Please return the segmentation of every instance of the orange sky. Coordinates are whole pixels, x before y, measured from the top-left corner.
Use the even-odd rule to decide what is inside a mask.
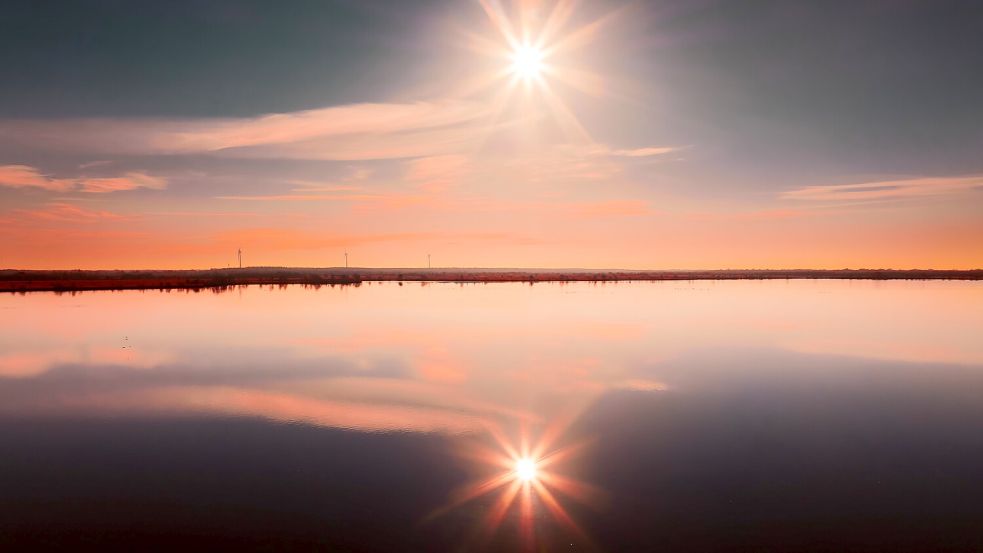
[[[133,95],[94,109],[78,99],[46,104],[42,94],[33,111],[10,101],[0,121],[0,268],[202,268],[231,266],[240,247],[247,266],[339,266],[348,252],[352,266],[424,266],[430,253],[434,266],[479,267],[686,268],[983,268],[983,164],[961,122],[974,114],[953,103],[943,113],[936,98],[885,119],[878,111],[891,102],[859,100],[842,91],[824,106],[811,87],[764,93],[753,88],[773,78],[775,87],[797,86],[783,75],[802,67],[801,52],[830,47],[821,35],[787,38],[787,54],[761,55],[754,35],[735,24],[698,39],[645,8],[611,1],[586,6],[546,1],[517,3],[484,2],[429,12],[397,37],[417,57],[404,61],[400,49],[359,51],[330,62],[330,75],[365,75],[342,93],[327,90],[319,100],[290,103],[283,99],[304,91],[305,49],[255,60],[254,71],[291,71],[291,79],[255,79],[265,93],[236,110],[189,95],[166,96],[143,76],[113,71],[110,82]],[[237,106],[248,99],[244,88],[222,88],[240,77],[210,56],[202,55],[202,74],[167,85],[224,89],[224,100]],[[855,61],[835,59],[806,78],[852,91]],[[106,84],[83,77],[64,90],[86,99]],[[939,132],[931,138],[892,127],[916,118]],[[94,69],[125,62],[117,50],[92,52]],[[877,66],[888,74],[906,68],[903,52]],[[385,40],[373,20],[363,30],[370,46]],[[153,59],[165,73],[180,59]],[[40,55],[53,68],[73,60]],[[754,64],[755,73],[735,71],[741,61]],[[794,29],[800,22],[792,17],[779,25]],[[886,9],[884,17],[915,17]],[[959,83],[940,80],[941,93]],[[326,25],[343,25],[329,13]]]

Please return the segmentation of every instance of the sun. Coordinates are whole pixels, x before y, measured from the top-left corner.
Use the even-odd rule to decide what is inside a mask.
[[[539,79],[544,69],[544,61],[545,55],[542,49],[529,45],[518,45],[511,53],[510,57],[511,63],[510,70],[513,75],[524,80],[529,81]]]
[[[522,481],[528,482],[535,479],[537,474],[537,464],[532,458],[521,458],[516,461],[514,470],[517,478]]]
[[[520,111],[535,112],[535,121],[544,113],[555,122],[569,141],[588,145],[593,143],[589,132],[580,121],[574,109],[565,101],[564,96],[576,92],[599,98],[616,89],[610,78],[596,73],[583,64],[595,56],[580,56],[580,52],[592,45],[601,30],[626,9],[621,8],[574,27],[573,22],[584,19],[574,15],[576,0],[512,0],[510,9],[508,0],[477,0],[496,34],[489,36],[480,31],[462,30],[470,48],[493,61],[490,65],[479,64],[474,76],[462,82],[454,94],[462,97],[483,94],[488,90],[495,91],[488,97],[489,115],[485,135],[509,125],[500,123],[500,118],[508,117],[521,118]]]

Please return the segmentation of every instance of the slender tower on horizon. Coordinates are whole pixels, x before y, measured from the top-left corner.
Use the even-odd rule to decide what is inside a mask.
[[[428,263],[428,269],[432,268],[431,267],[431,254],[428,253],[427,255]]]
[[[344,252],[345,260],[345,268],[348,268],[348,251]]]
[[[242,267],[242,259],[241,257],[242,251],[240,247],[237,252],[238,259],[238,263],[240,270]]]

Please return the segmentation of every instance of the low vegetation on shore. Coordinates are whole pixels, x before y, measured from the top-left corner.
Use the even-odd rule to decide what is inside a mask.
[[[897,270],[893,269],[785,270],[628,270],[443,268],[439,269],[404,268],[298,268],[250,267],[238,269],[174,270],[0,270],[0,292],[110,290],[133,289],[200,289],[247,285],[350,285],[368,281],[471,282],[529,282],[681,280],[802,279],[858,279],[893,280],[897,279],[948,280],[983,280],[983,270]]]

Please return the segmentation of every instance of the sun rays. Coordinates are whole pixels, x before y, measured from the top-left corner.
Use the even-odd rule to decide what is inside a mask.
[[[510,67],[512,74],[526,81],[539,80],[545,67],[544,62],[544,53],[538,48],[531,45],[521,45],[512,51],[510,57],[512,63]]]
[[[518,440],[511,439],[497,426],[488,427],[491,443],[470,443],[461,450],[462,456],[482,467],[487,467],[488,475],[454,492],[447,504],[430,514],[431,519],[482,498],[492,498],[476,530],[475,539],[482,543],[487,543],[508,518],[515,521],[519,538],[525,547],[532,549],[536,541],[536,523],[542,521],[544,516],[560,526],[582,543],[589,543],[590,539],[564,506],[562,501],[569,500],[589,506],[596,506],[604,496],[597,488],[562,473],[590,441],[581,441],[561,445],[558,440],[563,434],[569,421],[558,421],[547,428],[533,440],[525,427],[521,430]]]
[[[524,482],[527,482],[535,479],[537,475],[537,460],[530,458],[522,458],[515,461],[514,473],[516,478]]]
[[[480,4],[495,33],[492,37],[472,32],[464,33],[472,50],[491,60],[490,67],[461,88],[460,95],[465,96],[491,90],[492,95],[488,133],[498,128],[503,114],[513,108],[520,93],[533,107],[521,117],[546,117],[554,121],[571,143],[591,143],[590,135],[563,97],[557,85],[593,96],[605,95],[606,79],[577,63],[577,51],[589,47],[600,29],[619,12],[614,12],[579,26],[572,25],[575,4],[570,0],[547,2],[515,1],[508,10],[499,0],[481,0]]]

